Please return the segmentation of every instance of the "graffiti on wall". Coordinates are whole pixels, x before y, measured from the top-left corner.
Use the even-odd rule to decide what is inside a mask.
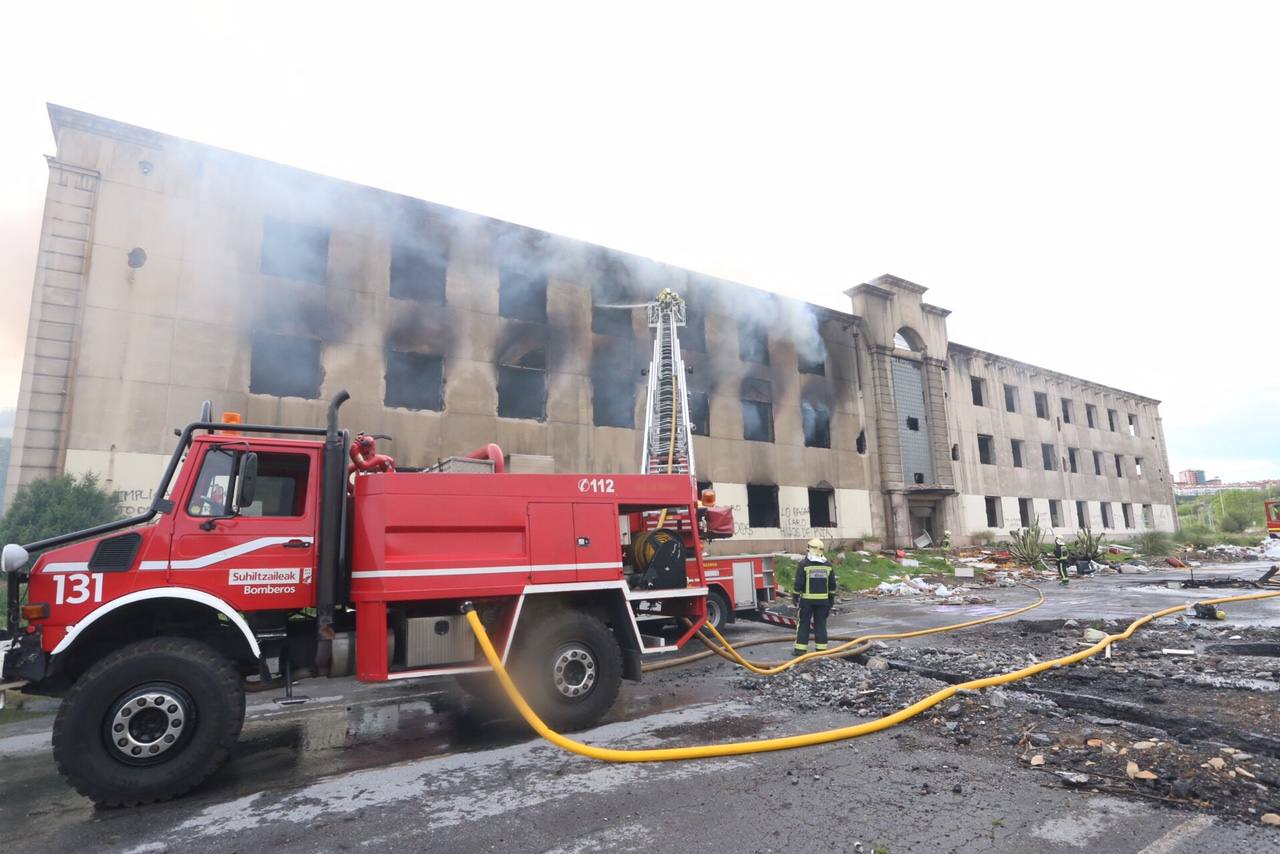
[[[112,494],[119,516],[126,518],[142,515],[149,509],[152,503],[155,491],[153,487],[143,488],[114,490]]]

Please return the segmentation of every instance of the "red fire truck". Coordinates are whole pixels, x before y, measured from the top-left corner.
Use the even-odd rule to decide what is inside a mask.
[[[488,671],[460,609],[472,602],[539,713],[557,729],[590,727],[612,706],[622,679],[640,680],[642,656],[679,649],[706,620],[706,593],[698,524],[654,532],[653,518],[706,519],[689,474],[507,474],[497,445],[425,470],[406,470],[376,451],[374,436],[349,437],[337,421],[345,390],[329,406],[327,428],[248,425],[204,415],[182,431],[149,511],[142,516],[2,550],[10,617],[0,685],[63,698],[52,736],[58,769],[78,790],[100,804],[138,804],[174,797],[197,785],[225,760],[243,725],[245,690],[283,689],[289,698],[298,678],[349,676],[374,682],[450,675],[473,681]],[[682,630],[672,640],[641,633],[638,614],[681,620]],[[479,464],[492,474],[461,473],[458,468]],[[725,509],[713,508],[722,528]]]
[[[1274,538],[1280,538],[1280,499],[1265,500],[1264,504],[1266,523],[1266,529],[1269,537]]]

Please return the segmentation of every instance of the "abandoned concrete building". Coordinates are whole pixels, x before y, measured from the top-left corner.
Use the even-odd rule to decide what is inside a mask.
[[[848,289],[849,312],[833,311],[592,245],[186,141],[73,110],[50,106],[54,137],[8,490],[58,472],[97,472],[127,514],[146,508],[180,426],[198,417],[204,399],[251,422],[321,425],[327,399],[341,387],[353,393],[343,419],[352,428],[394,435],[388,451],[404,464],[421,466],[494,440],[528,470],[620,472],[639,470],[649,335],[641,305],[667,286],[686,297],[689,323],[682,331],[699,480],[714,484],[721,502],[735,505],[738,536],[715,546],[722,552],[794,547],[811,536],[905,545],[922,534],[959,541],[1038,522],[1063,533],[1087,527],[1120,537],[1147,529],[1173,530],[1176,517],[1158,401],[948,341],[947,310],[924,302],[925,287],[888,275]]]

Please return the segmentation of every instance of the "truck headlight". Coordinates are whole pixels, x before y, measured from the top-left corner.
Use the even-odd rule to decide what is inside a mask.
[[[29,559],[28,553],[22,546],[15,544],[6,544],[0,554],[0,573],[15,573],[25,567]]]

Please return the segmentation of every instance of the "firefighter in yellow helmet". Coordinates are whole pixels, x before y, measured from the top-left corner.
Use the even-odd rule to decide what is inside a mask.
[[[825,547],[820,539],[815,538],[808,541],[806,557],[797,565],[793,594],[793,600],[799,609],[795,651],[799,654],[807,652],[811,625],[815,639],[815,649],[819,651],[828,649],[827,619],[835,600],[836,584],[835,572],[825,554]]]

